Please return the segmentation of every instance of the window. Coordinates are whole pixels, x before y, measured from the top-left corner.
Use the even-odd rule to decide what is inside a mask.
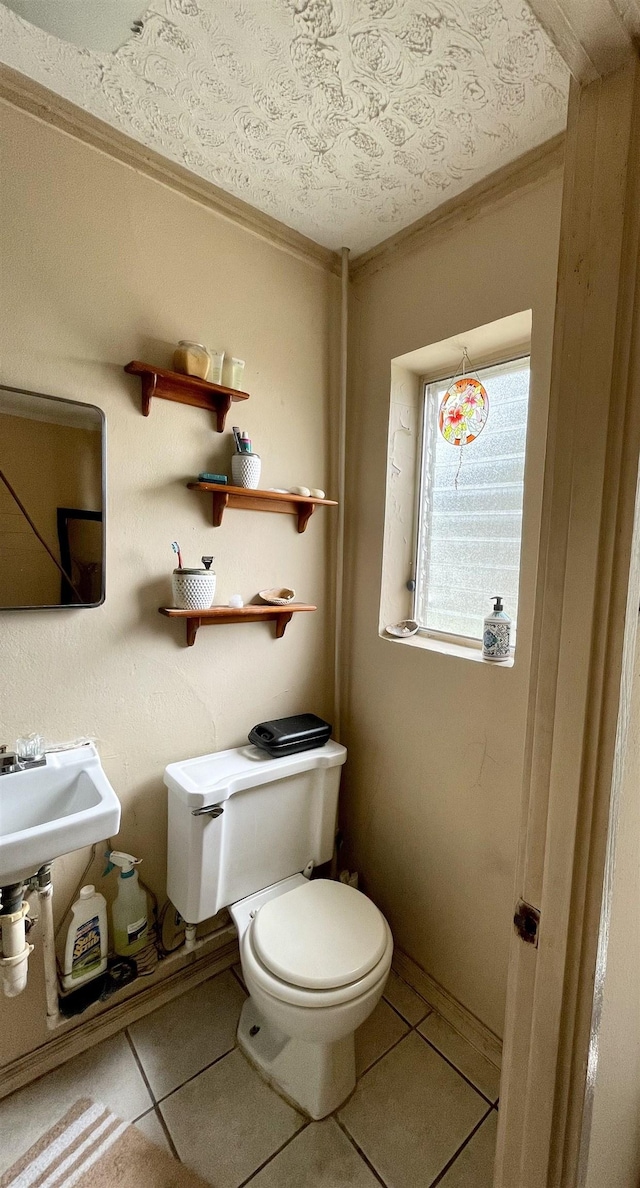
[[[455,376],[425,385],[417,548],[415,570],[416,582],[414,616],[424,631],[481,640],[485,615],[492,609],[491,596],[501,595],[507,612],[513,620],[512,639],[514,643],[517,614],[526,434],[529,387],[529,356],[474,372],[488,393],[489,413],[485,426],[472,443],[460,447],[448,442],[439,430],[438,415],[442,399]]]

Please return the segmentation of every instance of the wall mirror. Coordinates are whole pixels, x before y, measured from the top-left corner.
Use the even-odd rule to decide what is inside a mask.
[[[105,420],[103,412],[95,406],[0,385],[0,609],[96,607],[105,600]]]

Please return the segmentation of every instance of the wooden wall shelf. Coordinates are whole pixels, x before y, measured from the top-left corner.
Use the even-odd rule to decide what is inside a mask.
[[[287,514],[297,516],[298,533],[304,532],[310,518],[317,506],[337,506],[336,501],[276,492],[199,482],[192,482],[188,484],[189,489],[206,492],[212,495],[212,522],[215,527],[221,526],[225,508],[242,508],[246,510]]]
[[[198,378],[155,367],[149,364],[133,360],[124,367],[125,372],[140,377],[142,390],[142,414],[148,417],[152,398],[157,397],[205,409],[216,415],[217,432],[223,433],[226,417],[232,402],[249,399],[249,394],[241,391],[205,381]]]
[[[186,646],[193,646],[198,629],[203,626],[225,623],[230,624],[263,621],[274,621],[276,625],[276,638],[281,638],[294,613],[315,611],[317,606],[293,603],[283,607],[268,605],[250,605],[239,608],[216,606],[206,610],[194,611],[186,609],[159,607],[159,613],[170,618],[180,618],[186,620]]]

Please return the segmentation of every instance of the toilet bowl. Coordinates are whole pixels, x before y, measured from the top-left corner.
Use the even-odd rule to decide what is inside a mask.
[[[309,881],[300,874],[286,879],[229,907],[238,932],[243,975],[250,997],[244,1005],[238,1029],[239,1046],[267,1080],[314,1119],[323,1118],[341,1105],[355,1087],[354,1033],[374,1009],[381,996],[389,972],[393,949],[392,935],[383,916],[366,896],[346,885],[321,879]]]
[[[333,740],[308,751],[272,758],[252,745],[171,763],[164,772],[168,793],[168,897],[189,926],[212,918],[224,907],[229,908],[238,933],[243,973],[249,994],[239,1021],[238,1042],[245,1054],[275,1088],[314,1119],[321,1119],[341,1105],[355,1087],[354,1032],[374,1009],[381,996],[391,964],[393,941],[385,918],[365,895],[343,883],[304,877],[333,857],[340,771],[346,759],[346,748]]]

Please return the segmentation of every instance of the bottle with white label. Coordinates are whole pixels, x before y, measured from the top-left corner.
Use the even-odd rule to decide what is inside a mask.
[[[482,659],[496,662],[505,662],[511,658],[510,643],[511,620],[504,609],[501,596],[492,596],[494,603],[493,611],[484,620]]]
[[[67,933],[64,961],[63,986],[65,990],[73,990],[105,971],[107,967],[108,937],[106,900],[102,894],[96,892],[94,885],[87,885],[81,888],[78,899],[72,906],[72,920]]]
[[[123,852],[113,851],[108,854],[109,862],[105,874],[116,866],[120,867],[117,895],[112,907],[112,916],[114,940],[114,948],[117,955],[131,957],[140,952],[148,942],[148,909],[146,892],[140,885],[135,867],[141,860]]]

